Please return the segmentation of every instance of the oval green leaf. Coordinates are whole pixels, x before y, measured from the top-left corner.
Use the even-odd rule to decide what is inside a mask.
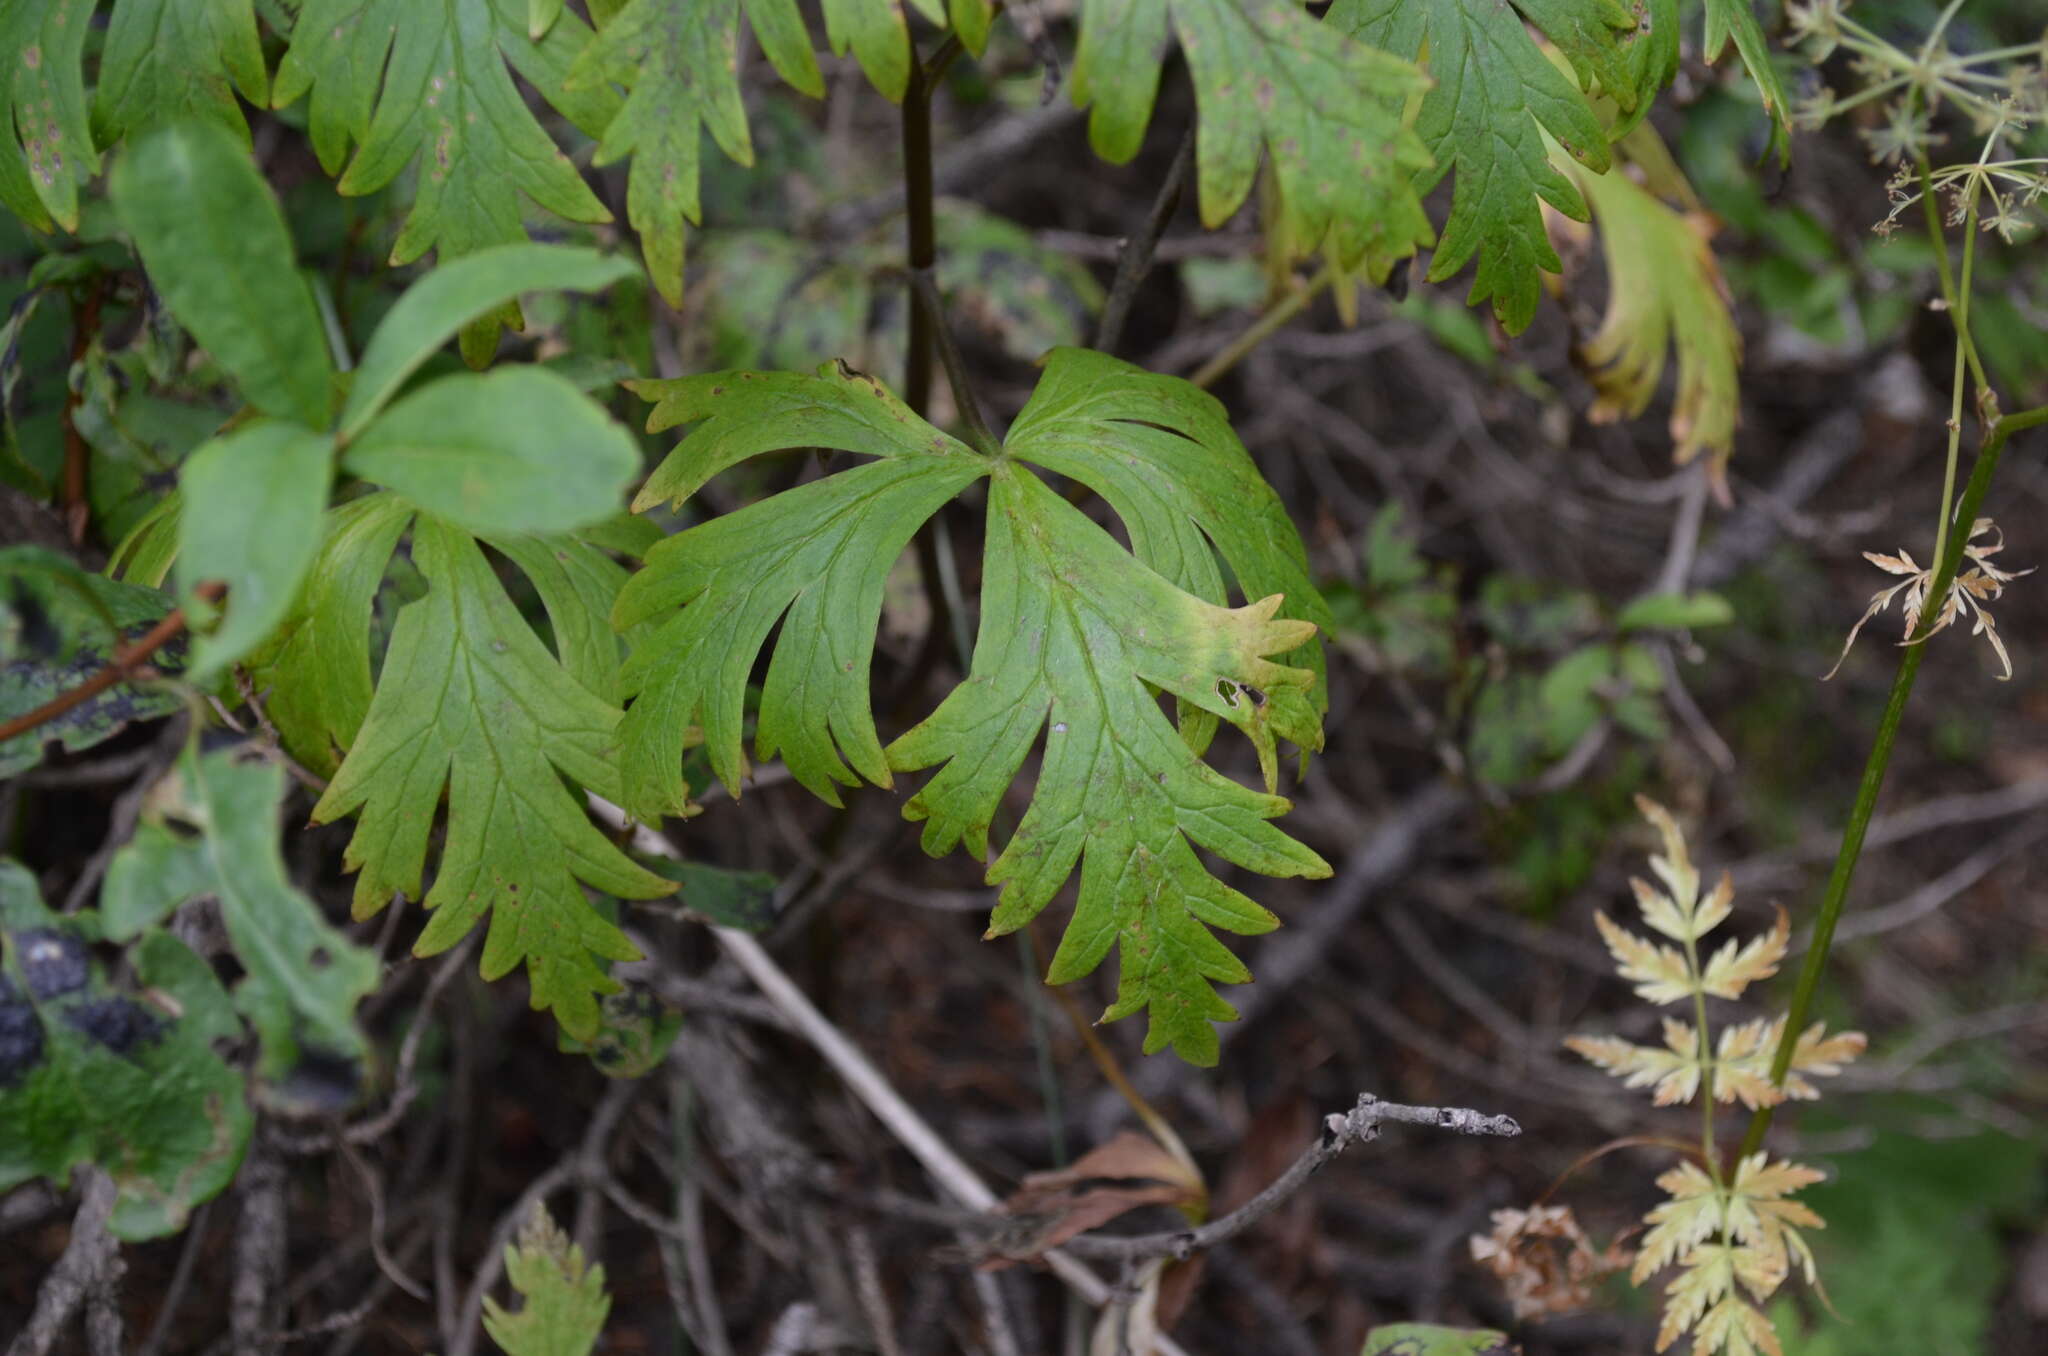
[[[583,248],[532,244],[510,244],[484,249],[437,268],[407,290],[381,322],[366,348],[339,423],[343,441],[354,438],[392,397],[405,379],[467,324],[527,292],[556,290],[599,291],[637,272],[631,260]]]
[[[629,434],[568,380],[542,368],[514,367],[483,375],[457,374],[438,379],[398,402],[366,428],[346,451],[344,464],[351,472],[395,490],[421,508],[476,535],[567,531],[603,520],[619,510],[624,489],[641,465],[638,450]]]
[[[225,619],[216,630],[195,640],[190,676],[201,683],[255,649],[283,621],[318,550],[332,478],[332,438],[278,420],[260,420],[201,447],[186,461],[179,478],[183,509],[178,522],[179,551],[175,575],[184,596],[204,580],[220,580],[229,585]]]
[[[1725,625],[1735,620],[1732,605],[1721,595],[1706,590],[1689,594],[1667,592],[1648,595],[1637,599],[1624,608],[1615,625],[1622,631],[1649,629],[1683,629]]]
[[[181,123],[154,132],[137,141],[116,164],[109,182],[113,201],[152,282],[180,323],[232,374],[248,402],[265,413],[317,428],[327,424],[333,368],[324,332],[308,287],[296,268],[292,243],[281,210],[246,149],[228,129],[211,123]]]

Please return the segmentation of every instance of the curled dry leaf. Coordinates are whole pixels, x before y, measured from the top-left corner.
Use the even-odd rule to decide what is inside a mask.
[[[1154,1140],[1126,1130],[1063,1169],[1029,1175],[1001,1207],[1021,1226],[1017,1232],[996,1242],[996,1254],[981,1265],[989,1271],[1034,1258],[1076,1236],[1140,1207],[1151,1205],[1189,1207],[1204,1200],[1204,1188],[1188,1169]]]
[[[1591,1305],[1594,1287],[1606,1276],[1627,1269],[1632,1255],[1617,1240],[1604,1250],[1596,1250],[1568,1206],[1536,1206],[1526,1211],[1509,1209],[1494,1211],[1492,1232],[1468,1239],[1472,1257],[1500,1280],[1518,1321],[1567,1314]]]

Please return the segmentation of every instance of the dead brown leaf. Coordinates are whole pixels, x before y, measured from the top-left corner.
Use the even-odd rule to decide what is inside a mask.
[[[1605,1276],[1627,1268],[1633,1257],[1618,1241],[1597,1252],[1568,1207],[1536,1206],[1527,1211],[1495,1210],[1491,1233],[1470,1238],[1471,1256],[1500,1280],[1517,1320],[1561,1315],[1587,1308],[1592,1303],[1594,1286]]]
[[[998,1254],[982,1264],[989,1271],[1034,1258],[1072,1238],[1135,1209],[1148,1205],[1189,1206],[1202,1200],[1202,1188],[1185,1167],[1154,1140],[1126,1130],[1064,1168],[1029,1175],[1001,1207],[1024,1227],[1017,1235],[998,1242]]]

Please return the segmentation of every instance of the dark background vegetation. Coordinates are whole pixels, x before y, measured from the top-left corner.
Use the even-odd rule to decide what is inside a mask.
[[[1462,306],[1463,281],[1365,297],[1354,328],[1323,298],[1217,384],[1242,437],[1293,513],[1345,622],[1331,649],[1329,746],[1292,785],[1291,829],[1337,866],[1332,882],[1241,882],[1287,924],[1243,949],[1256,976],[1214,1071],[1139,1055],[1137,1023],[1099,1033],[1201,1159],[1224,1207],[1272,1177],[1358,1092],[1514,1114],[1522,1139],[1465,1141],[1399,1129],[1335,1162],[1289,1205],[1213,1256],[1174,1334],[1193,1352],[1353,1353],[1370,1325],[1407,1318],[1508,1323],[1505,1302],[1465,1254],[1492,1209],[1529,1203],[1604,1140],[1688,1126],[1560,1050],[1575,1030],[1652,1036],[1654,1016],[1610,973],[1590,913],[1621,908],[1649,843],[1630,802],[1645,791],[1677,809],[1704,868],[1734,872],[1744,930],[1784,904],[1799,927],[1819,890],[1890,678],[1896,622],[1875,624],[1834,682],[1819,682],[1879,577],[1859,553],[1905,547],[1925,560],[1937,507],[1950,347],[1924,245],[1878,240],[1884,179],[1847,126],[1797,139],[1790,172],[1759,166],[1762,117],[1692,59],[1656,122],[1713,211],[1747,350],[1730,508],[1711,504],[1688,544],[1660,405],[1639,421],[1593,426],[1571,345],[1603,298],[1595,261],[1512,343]],[[390,1056],[419,1022],[418,1096],[384,1134],[339,1152],[321,1125],[266,1125],[242,1180],[180,1237],[128,1249],[128,1330],[161,1351],[216,1351],[252,1233],[276,1241],[275,1322],[329,1354],[442,1351],[495,1232],[529,1184],[592,1143],[620,1191],[696,1235],[735,1351],[758,1352],[802,1301],[852,1350],[872,1345],[861,1286],[880,1286],[903,1353],[990,1350],[971,1269],[948,1232],[860,1202],[870,1187],[929,1197],[923,1174],[687,922],[646,911],[660,992],[687,1012],[677,1056],[638,1084],[609,1083],[526,1007],[522,981],[483,985],[469,961],[411,960],[412,910],[357,928],[390,962],[367,1016]],[[2048,1233],[2039,1152],[2048,1081],[2048,736],[2043,593],[2023,579],[1997,611],[2017,675],[2001,686],[1989,650],[1958,631],[1940,636],[1907,720],[1821,1011],[1871,1034],[1871,1052],[1815,1107],[1781,1117],[1777,1143],[1835,1175],[1817,1191],[1824,1276],[1839,1320],[1806,1298],[1778,1303],[1788,1353],[1827,1355],[2048,1351]],[[767,940],[818,1003],[999,1190],[1133,1123],[1036,976],[1055,926],[983,942],[989,896],[971,859],[924,859],[895,792],[865,790],[837,813],[767,769],[739,806],[719,797],[673,836],[691,858],[774,874],[782,913]],[[686,311],[630,296],[544,303],[508,345],[670,374],[724,364],[807,365],[843,352],[893,382],[901,373],[895,118],[846,61],[821,105],[761,78],[749,87],[760,165],[749,175],[712,156]],[[954,284],[955,322],[994,417],[1020,408],[1038,347],[1087,335],[1092,292],[1148,209],[1193,112],[1183,72],[1171,66],[1146,150],[1128,167],[1102,165],[1064,99],[1040,106],[1035,58],[1010,34],[939,97],[940,190],[1014,223]],[[1558,750],[1536,719],[1481,720],[1477,690],[1543,674],[1672,567],[1731,602],[1736,620],[1674,643],[1655,734],[1607,717]],[[148,724],[0,786],[0,839],[57,901],[100,870],[182,737],[177,721]],[[1207,234],[1184,205],[1137,300],[1121,355],[1186,373],[1246,328],[1264,302],[1256,213]],[[337,199],[288,114],[256,117],[258,156],[357,342],[399,286],[385,267],[395,198]],[[555,1214],[606,1267],[615,1302],[604,1351],[687,1351],[670,1300],[689,1255],[588,1185],[554,1195]],[[2047,275],[2027,245],[1988,253],[1977,325],[2009,409],[2048,399]],[[0,1199],[0,1334],[22,1315],[67,1236],[68,1201],[35,1185]],[[950,646],[925,647],[927,609],[907,572],[877,662],[878,709],[908,712],[952,679]],[[1605,1156],[1556,1187],[1600,1240],[1635,1226],[1669,1153],[1638,1148]],[[1616,1285],[1605,1308],[1518,1331],[1529,1353],[1647,1352],[1651,1302]],[[57,307],[24,336],[12,406],[25,439],[54,434],[72,317]],[[2048,558],[2041,437],[2018,440],[1990,500],[2020,567]],[[1052,1283],[1021,1268],[996,1279],[1022,1351],[1062,1351],[1069,1316]],[[287,852],[300,884],[347,916],[341,829],[303,831],[304,790],[288,812]],[[817,471],[796,455],[709,492],[722,508]],[[2039,24],[2021,0],[1967,6],[1986,43]],[[0,303],[19,292],[28,247],[1,224]],[[1422,564],[1375,577],[1366,547],[1376,526]],[[1891,0],[1857,10],[1910,32],[1930,8]],[[1093,1017],[1114,980],[1107,970],[1073,987],[1074,1011]],[[164,397],[205,405],[204,374],[171,373]],[[622,218],[622,176],[589,173]],[[1221,753],[1227,772],[1256,775],[1243,746]],[[1758,1012],[1782,1004],[1784,978],[1755,994]]]

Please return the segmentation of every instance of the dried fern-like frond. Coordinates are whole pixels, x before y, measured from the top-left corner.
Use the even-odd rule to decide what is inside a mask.
[[[1706,1020],[1708,999],[1733,999],[1776,972],[1787,954],[1792,927],[1782,908],[1770,930],[1746,940],[1731,937],[1705,958],[1701,940],[1730,915],[1733,888],[1726,874],[1702,899],[1699,874],[1674,818],[1661,805],[1638,799],[1663,846],[1649,861],[1657,883],[1631,882],[1645,925],[1678,945],[1654,942],[1629,932],[1600,912],[1594,919],[1622,977],[1653,1004],[1693,1003],[1699,1023],[1664,1018],[1663,1047],[1639,1045],[1613,1037],[1573,1035],[1565,1046],[1631,1087],[1649,1088],[1658,1107],[1691,1102],[1706,1088],[1710,1105],[1738,1101],[1751,1110],[1819,1096],[1812,1078],[1835,1074],[1866,1047],[1860,1032],[1828,1034],[1819,1022],[1800,1034],[1788,1068],[1776,1078],[1771,1065],[1787,1024],[1783,1015],[1715,1026]],[[1823,1177],[1814,1168],[1753,1154],[1728,1167],[1715,1152],[1711,1110],[1703,1115],[1699,1152],[1656,1179],[1666,1198],[1643,1217],[1647,1228],[1630,1273],[1637,1286],[1672,1268],[1655,1347],[1661,1353],[1689,1335],[1695,1356],[1782,1356],[1780,1341],[1763,1307],[1795,1270],[1815,1284],[1815,1259],[1801,1231],[1825,1227],[1819,1215],[1794,1196]],[[1884,565],[1922,577],[1908,557]],[[1488,1256],[1498,1258],[1505,1245],[1496,1237]],[[1992,555],[1996,545],[1971,549]]]

